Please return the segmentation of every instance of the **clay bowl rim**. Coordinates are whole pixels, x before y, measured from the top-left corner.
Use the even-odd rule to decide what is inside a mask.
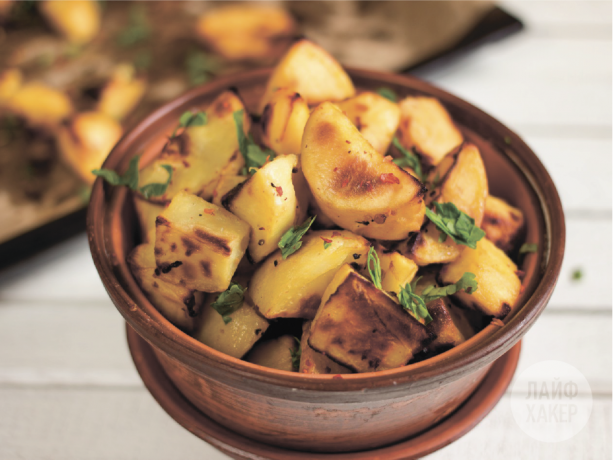
[[[103,283],[114,304],[134,330],[155,347],[199,373],[206,375],[211,367],[260,382],[296,389],[337,392],[362,391],[367,388],[391,389],[410,384],[414,387],[428,386],[435,380],[447,379],[462,374],[472,365],[478,368],[496,359],[510,349],[527,331],[547,305],[560,272],[565,246],[565,229],[563,209],[554,183],[540,160],[518,135],[489,115],[465,101],[432,85],[414,77],[354,68],[347,68],[351,79],[367,80],[380,86],[390,86],[436,97],[485,124],[514,148],[497,151],[518,168],[540,205],[536,212],[542,216],[545,234],[540,236],[537,268],[534,275],[542,278],[534,290],[505,320],[504,328],[491,324],[463,344],[437,356],[408,366],[384,371],[359,374],[344,374],[341,379],[330,375],[309,375],[266,368],[232,357],[208,347],[177,328],[163,318],[144,296],[129,273],[125,260],[118,260],[112,249],[112,232],[108,231],[108,209],[114,195],[128,195],[123,187],[108,193],[102,178],[97,178],[93,187],[87,215],[87,232],[93,259]],[[272,69],[258,69],[248,72],[221,77],[190,91],[157,109],[122,137],[106,159],[103,167],[115,169],[125,166],[132,155],[129,148],[132,143],[136,144],[151,126],[171,117],[192,106],[190,102],[255,79],[262,79],[269,75]]]

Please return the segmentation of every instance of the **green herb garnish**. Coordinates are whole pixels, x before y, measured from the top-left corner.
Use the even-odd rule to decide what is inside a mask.
[[[519,254],[530,253],[534,253],[538,252],[538,244],[536,243],[525,243],[520,247],[519,252]]]
[[[205,83],[211,79],[219,71],[220,65],[219,61],[215,58],[207,54],[200,51],[192,51],[187,56],[185,62],[185,67],[189,82],[193,86]]]
[[[422,292],[421,296],[426,304],[434,300],[454,294],[460,291],[464,291],[468,294],[474,293],[478,288],[478,284],[475,279],[475,274],[467,272],[454,284],[441,287],[437,287],[434,285],[426,287]]]
[[[403,157],[398,159],[394,159],[393,162],[400,167],[409,167],[414,170],[418,177],[423,183],[423,173],[419,157],[414,153],[409,151],[403,147],[397,137],[394,137],[393,141],[393,145],[403,154]]]
[[[282,237],[278,245],[281,250],[282,257],[284,261],[289,256],[299,250],[302,245],[301,239],[311,226],[315,220],[317,216],[313,216],[310,220],[307,218],[304,223],[299,226],[289,229]]]
[[[415,287],[420,278],[416,278],[412,283],[407,283],[404,288],[401,289],[397,296],[401,306],[411,313],[416,319],[424,319],[426,324],[431,323],[432,318],[427,309],[426,304],[423,298],[415,293]]]
[[[324,241],[323,245],[324,249],[328,249],[331,245],[333,243]]]
[[[217,311],[221,315],[225,325],[232,321],[232,319],[229,315],[236,311],[242,306],[244,298],[244,293],[248,288],[242,288],[238,283],[231,282],[228,289],[220,294],[215,301],[210,306]]]
[[[121,46],[128,47],[148,39],[151,34],[151,29],[146,14],[145,8],[140,5],[134,5],[130,10],[128,26],[117,36],[117,43]]]
[[[378,289],[382,289],[382,276],[381,272],[380,261],[377,252],[372,245],[369,250],[367,261],[367,267],[370,274],[371,279],[373,283]],[[372,268],[370,267],[372,263]]]
[[[297,349],[289,348],[289,350],[291,355],[292,363],[292,367],[297,370],[298,370],[300,366],[301,352],[301,340],[296,337],[293,337],[296,341],[298,345]]]
[[[243,123],[244,110],[242,109],[233,113],[233,117],[235,122],[239,146],[239,149],[244,159],[245,163],[244,173],[248,172],[252,173],[256,172],[258,168],[262,167],[267,161],[275,158],[275,155],[273,151],[268,149],[263,149],[256,144],[251,136],[245,136],[244,132]]]
[[[475,250],[476,243],[485,236],[485,232],[476,225],[474,219],[458,209],[453,203],[443,203],[433,202],[437,212],[434,212],[426,207],[426,215],[435,225],[442,232],[439,239],[440,242],[444,242],[449,235],[457,244],[465,245]]]
[[[583,277],[583,271],[579,268],[578,268],[573,271],[571,279],[574,281],[580,281]]]
[[[392,102],[397,102],[398,97],[397,96],[395,92],[389,88],[385,87],[381,87],[376,90],[376,93]]]
[[[140,188],[138,187],[139,177],[139,172],[138,168],[140,156],[136,155],[130,162],[127,171],[121,176],[113,170],[105,169],[104,168],[92,170],[93,174],[101,177],[113,186],[126,186],[135,191],[139,191],[148,200],[150,197],[163,195],[166,191],[168,186],[172,180],[173,170],[172,166],[168,165],[161,165],[168,173],[168,180],[164,183],[155,183],[147,184]]]

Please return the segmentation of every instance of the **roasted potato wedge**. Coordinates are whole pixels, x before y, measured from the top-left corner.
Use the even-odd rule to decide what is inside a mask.
[[[296,167],[298,161],[296,155],[280,156],[260,168],[248,179],[226,195],[222,201],[223,206],[251,226],[251,238],[249,244],[249,254],[254,262],[259,262],[272,252],[278,248],[278,244],[284,233],[295,225],[299,225],[307,213],[300,208],[293,186],[293,171]]]
[[[484,216],[482,223],[482,229],[486,232],[486,237],[502,250],[508,253],[513,250],[523,227],[524,221],[523,213],[518,209],[511,206],[503,200],[490,195],[486,198]]]
[[[439,353],[450,349],[462,343],[466,340],[458,324],[456,324],[456,316],[452,315],[449,308],[449,301],[445,298],[442,298],[432,301],[427,304],[427,308],[433,320],[425,327],[436,337],[427,348],[434,353]]]
[[[454,295],[464,306],[477,310],[486,315],[502,319],[511,311],[519,295],[522,283],[517,275],[517,266],[510,260],[506,254],[486,238],[482,238],[477,244],[476,249],[464,248],[458,259],[446,265],[441,269],[439,277],[443,284],[451,284],[457,282],[465,272],[475,273],[478,289],[470,294],[462,291]]]
[[[400,240],[406,238],[410,232],[418,231],[424,219],[425,207],[424,199],[425,189],[419,181],[374,150],[347,117],[333,104],[326,102],[314,109],[305,128],[301,158],[303,172],[318,205],[329,218],[341,227],[366,237],[387,240]]]
[[[170,165],[173,169],[173,178],[164,195],[150,198],[152,201],[167,202],[181,191],[197,194],[209,200],[221,176],[236,174],[244,165],[243,158],[239,150],[236,125],[233,116],[234,112],[246,109],[239,97],[233,91],[226,91],[216,98],[206,111],[208,122],[201,126],[191,126],[168,142],[158,158],[140,171],[139,187],[151,183],[163,183],[167,181],[168,173],[161,165]],[[243,126],[246,135],[250,127],[250,117],[245,110],[243,117]]]
[[[322,295],[339,267],[347,263],[355,263],[362,267],[365,265],[370,244],[367,240],[350,232],[325,230],[312,232],[302,237],[302,247],[284,260],[279,250],[270,255],[254,273],[249,285],[250,294],[256,306],[262,315],[267,318],[292,317],[312,319],[319,307]],[[327,240],[331,242],[328,248],[323,247]]]
[[[388,251],[380,245],[376,243],[375,248],[380,262],[381,274],[381,282],[383,291],[398,293],[406,284],[411,282],[417,273],[418,267],[414,261],[402,255],[396,251]],[[370,278],[368,270],[366,266],[360,273],[369,280]]]
[[[406,364],[434,338],[429,331],[409,314],[389,295],[376,287],[368,280],[360,275],[350,265],[344,265],[336,274],[326,289],[319,308],[311,326],[309,345],[339,363],[357,372],[372,372],[396,368]]]
[[[401,114],[399,129],[399,139],[402,145],[408,150],[412,150],[419,154],[424,163],[431,166],[436,166],[446,154],[450,153],[463,142],[463,136],[455,125],[446,109],[436,98],[421,96],[409,96],[398,103]]]
[[[101,112],[84,112],[76,115],[66,124],[58,129],[56,137],[56,144],[62,158],[83,181],[90,184],[94,182],[96,176],[90,171],[100,168],[114,146],[122,136],[123,130],[121,126],[116,120]]]
[[[133,194],[133,201],[140,227],[142,242],[155,244],[156,220],[157,216],[161,214],[165,208],[164,206],[156,203],[153,203],[143,198],[137,194]]]
[[[228,175],[222,175],[219,180],[212,194],[213,199],[212,200],[213,204],[218,206],[222,206],[222,200],[224,196],[238,185],[242,183],[248,179],[248,176]]]
[[[205,295],[181,285],[174,284],[157,268],[154,253],[154,243],[146,243],[135,247],[129,255],[127,261],[131,271],[136,281],[151,302],[165,318],[178,327],[185,330],[192,330],[195,326],[195,318],[201,309]]]
[[[408,239],[407,243],[401,246],[401,250],[402,254],[414,261],[418,266],[424,266],[432,264],[447,263],[454,261],[459,257],[463,247],[455,243],[451,238],[447,238],[444,242],[439,241],[440,232],[432,222],[428,222],[419,233]]]
[[[176,284],[180,284],[190,289],[207,292],[220,292],[226,290],[248,245],[250,232],[249,225],[223,208],[214,205],[197,196],[182,192],[172,199],[170,205],[156,218],[156,230],[155,253],[156,263],[161,272],[167,275],[167,279]]]
[[[135,108],[142,98],[147,87],[145,78],[136,78],[134,66],[127,64],[123,64],[116,67],[111,79],[105,85],[101,91],[100,98],[97,105],[97,110],[105,113],[111,117],[118,120],[122,120]]]
[[[32,82],[18,87],[17,91],[4,103],[4,107],[7,111],[16,115],[26,120],[27,124],[34,128],[41,128],[49,131],[54,132],[61,123],[69,118],[74,111],[73,104],[67,95],[60,91],[40,83]]]
[[[301,39],[293,44],[274,69],[268,82],[259,106],[258,114],[262,114],[266,105],[272,100],[274,92],[279,88],[285,88],[289,90],[298,92],[307,102],[311,106],[319,104],[325,101],[340,101],[353,96],[355,92],[354,86],[349,76],[341,66],[328,52],[306,39]]]
[[[200,315],[200,324],[193,336],[194,338],[216,350],[236,358],[240,358],[247,353],[267,329],[269,325],[268,321],[258,315],[248,297],[244,299],[242,307],[228,315],[232,320],[225,325],[223,318],[211,305],[216,299],[217,295],[209,295]]]
[[[263,133],[262,142],[276,153],[280,155],[295,154],[300,154],[302,137],[306,123],[310,115],[310,110],[305,100],[295,91],[283,88],[279,88],[274,92],[269,103],[264,107],[261,120]]]
[[[384,155],[387,151],[397,130],[400,120],[400,110],[397,104],[373,92],[364,92],[356,96],[336,104],[358,129],[362,135],[374,148],[378,152]]]
[[[93,0],[50,0],[38,3],[39,10],[45,18],[55,30],[70,41],[77,44],[84,44],[89,42],[99,33],[101,22],[101,16],[98,2]]]
[[[310,331],[311,321],[305,321],[303,325],[303,332],[301,340],[301,351],[299,372],[309,374],[345,374],[352,373],[351,370],[335,362],[323,354],[316,351],[307,343],[310,335]]]
[[[278,338],[264,341],[256,344],[251,352],[244,358],[249,362],[270,368],[291,372],[296,372],[298,369],[293,366],[292,355],[298,352],[298,345],[295,339],[290,335],[285,335]]]

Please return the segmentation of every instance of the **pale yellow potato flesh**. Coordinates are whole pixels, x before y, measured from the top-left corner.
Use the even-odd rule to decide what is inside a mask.
[[[161,214],[165,208],[163,205],[151,202],[145,199],[138,194],[133,194],[133,201],[141,232],[141,238],[144,243],[155,243],[156,221],[157,216]]]
[[[326,50],[303,38],[293,44],[274,69],[269,80],[259,105],[258,114],[262,113],[265,107],[271,100],[275,91],[279,88],[285,88],[299,93],[307,102],[311,106],[327,101],[340,101],[353,96],[355,92],[355,88],[349,76],[337,61]]]
[[[204,292],[221,292],[227,289],[240,261],[244,254],[249,241],[250,229],[249,225],[223,208],[214,205],[197,196],[182,192],[178,194],[156,219],[156,233],[155,250],[156,264],[171,282]]]
[[[113,73],[112,78],[106,83],[101,92],[99,101],[97,105],[97,110],[105,113],[113,118],[120,120],[124,118],[133,110],[143,97],[147,87],[145,78],[135,78],[135,70],[133,66],[128,64],[123,64],[117,66]]]
[[[8,68],[1,72],[0,73],[0,107],[3,107],[8,100],[17,92],[19,88],[22,84],[23,76],[21,72],[18,68]]]
[[[263,133],[262,138],[262,142],[273,150],[277,155],[300,154],[302,137],[306,123],[310,115],[310,111],[307,102],[295,91],[281,87],[274,92],[270,101],[264,108],[261,119]]]
[[[498,247],[507,253],[512,250],[516,241],[517,241],[524,224],[524,217],[522,211],[510,205],[504,200],[489,195],[486,199],[484,215],[482,223],[482,228],[486,233],[486,237]]]
[[[387,152],[399,125],[400,119],[400,110],[399,105],[373,92],[363,92],[356,96],[336,104],[358,129],[365,139],[373,146],[375,150],[383,155]]]
[[[335,362],[326,356],[314,350],[308,343],[310,332],[311,321],[305,321],[303,325],[303,332],[301,340],[301,352],[299,372],[307,374],[345,374],[352,373],[351,370]]]
[[[417,179],[374,150],[347,117],[333,104],[326,102],[314,109],[305,127],[301,157],[302,169],[315,200],[326,215],[340,227],[370,238],[386,240],[401,240],[406,238],[410,232],[418,231],[423,222],[425,210],[424,196],[425,188]]]
[[[290,335],[285,335],[278,338],[257,343],[245,359],[249,362],[266,367],[289,372],[295,372],[298,370],[293,367],[292,356],[292,351],[295,352],[298,350],[298,345],[294,338]]]
[[[242,183],[248,179],[248,176],[228,175],[222,175],[219,180],[212,194],[212,203],[218,206],[222,206],[222,200],[224,196],[238,185]]]
[[[375,248],[380,263],[381,273],[381,283],[383,291],[392,292],[396,294],[409,283],[413,280],[419,268],[415,262],[395,251],[386,251],[385,248],[376,243]],[[369,280],[370,276],[367,266],[360,273]]]
[[[72,42],[78,44],[84,44],[91,41],[100,31],[101,19],[100,9],[96,0],[50,0],[38,3],[39,10],[45,18],[55,30]]]
[[[408,240],[407,244],[401,247],[401,252],[407,257],[411,259],[419,266],[424,266],[432,264],[447,263],[454,261],[458,258],[462,250],[463,246],[457,244],[448,236],[444,242],[439,241],[440,232],[433,222],[428,222],[416,236]]]
[[[361,268],[365,265],[370,244],[366,239],[346,231],[321,230],[309,233],[303,237],[301,248],[284,260],[279,250],[270,255],[254,273],[249,285],[250,295],[261,314],[266,318],[291,317],[310,319],[314,317],[319,307],[322,295],[338,269],[345,263],[357,263]],[[327,239],[331,242],[328,248],[323,247]]]

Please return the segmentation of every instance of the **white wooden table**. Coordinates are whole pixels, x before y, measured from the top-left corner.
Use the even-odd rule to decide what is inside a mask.
[[[566,213],[567,237],[566,256],[558,286],[548,308],[524,339],[519,371],[541,360],[556,359],[572,364],[587,377],[593,392],[593,412],[587,425],[575,438],[559,443],[543,443],[528,437],[516,424],[511,413],[508,394],[482,423],[461,439],[429,457],[435,459],[495,458],[500,459],[611,459],[611,177],[612,163],[611,118],[611,2],[525,2],[503,4],[526,22],[526,31],[503,41],[486,46],[445,69],[426,75],[427,79],[484,109],[518,132],[539,155],[556,182]],[[179,426],[157,404],[142,385],[127,350],[124,321],[108,299],[91,260],[85,235],[79,236],[0,275],[0,459],[157,459],[180,458],[222,459],[226,457]],[[574,269],[584,271],[580,282],[570,279]]]

